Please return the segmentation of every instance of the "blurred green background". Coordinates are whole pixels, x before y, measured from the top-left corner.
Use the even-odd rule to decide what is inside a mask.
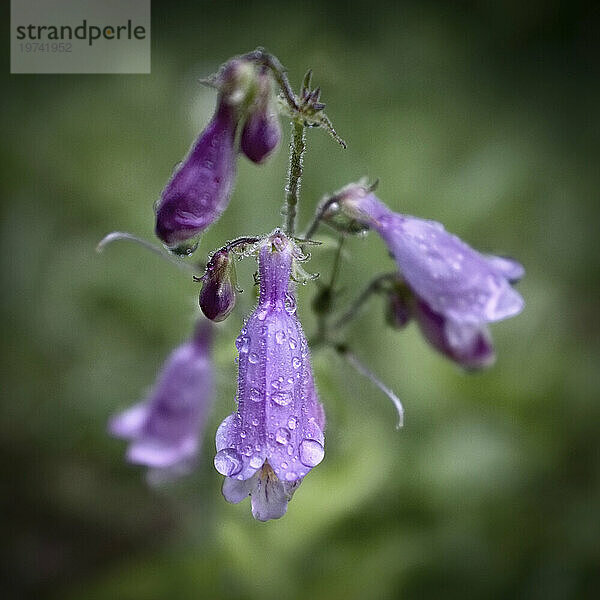
[[[598,152],[600,90],[596,59],[598,13],[575,2],[246,2],[155,2],[152,7],[152,75],[9,76],[6,55],[2,99],[2,390],[0,458],[5,481],[3,493],[2,598],[119,599],[207,598],[211,599],[592,598],[600,588],[600,518],[598,276]],[[210,117],[216,96],[196,82],[228,58],[262,44],[282,59],[296,88],[306,68],[311,66],[333,122],[350,147],[344,152],[321,130],[309,130],[300,222],[307,223],[320,196],[364,175],[381,178],[379,196],[396,210],[440,221],[477,248],[516,256],[526,265],[527,276],[519,287],[528,303],[523,315],[493,327],[499,361],[491,371],[468,376],[427,347],[413,326],[401,334],[385,328],[380,300],[374,299],[348,333],[351,346],[405,401],[406,426],[397,432],[392,404],[328,350],[314,353],[315,374],[328,417],[326,459],[303,483],[282,520],[263,524],[253,521],[248,502],[230,506],[220,496],[221,477],[212,468],[215,426],[233,410],[235,386],[234,338],[252,304],[252,260],[242,264],[240,308],[221,326],[216,347],[219,389],[197,473],[167,488],[149,489],[139,468],[124,464],[125,444],[106,435],[106,418],[141,397],[170,349],[187,336],[197,309],[198,286],[171,265],[133,245],[116,244],[97,256],[94,246],[105,233],[118,228],[153,239],[153,205],[173,168]],[[198,257],[236,236],[266,232],[278,224],[287,164],[286,141],[274,159],[259,168],[242,159],[229,211],[203,238]],[[372,274],[392,267],[381,242],[373,235],[346,244],[341,302],[351,299]],[[326,273],[333,256],[333,244],[314,251],[308,270]],[[309,334],[315,327],[308,308],[316,287],[300,288],[300,315]]]

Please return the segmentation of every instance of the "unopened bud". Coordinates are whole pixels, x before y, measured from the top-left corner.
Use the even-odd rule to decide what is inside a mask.
[[[213,255],[207,265],[206,271],[203,277],[203,286],[199,296],[199,304],[202,311],[208,319],[218,322],[223,321],[232,311],[236,302],[236,294],[235,285],[236,281],[234,261],[227,250],[221,249]]]
[[[241,135],[241,150],[250,160],[258,164],[264,162],[276,148],[281,140],[282,134],[272,89],[272,76],[267,72],[258,74],[256,85],[256,93],[254,101],[248,110],[248,116]]]

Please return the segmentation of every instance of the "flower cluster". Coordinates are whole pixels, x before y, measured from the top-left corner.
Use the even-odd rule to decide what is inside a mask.
[[[384,295],[388,323],[399,330],[414,320],[429,344],[448,358],[468,370],[491,366],[495,355],[488,324],[519,314],[525,304],[512,285],[524,275],[523,266],[511,259],[479,253],[436,222],[393,212],[363,183],[350,184],[322,201],[304,238],[294,237],[307,127],[323,127],[345,148],[324,111],[319,88],[312,89],[310,71],[305,77],[301,92],[295,95],[277,58],[260,49],[227,62],[209,82],[218,92],[215,115],[166,185],[156,208],[156,235],[176,256],[153,246],[154,251],[189,269],[178,254],[194,252],[198,235],[219,218],[229,201],[235,179],[237,155],[240,151],[253,162],[261,165],[282,140],[278,112],[285,111],[293,124],[283,229],[268,234],[234,239],[210,254],[201,277],[200,308],[206,319],[199,321],[192,339],[176,349],[166,362],[148,399],[110,420],[111,433],[129,439],[128,461],[150,467],[149,478],[155,481],[187,473],[194,465],[214,396],[214,376],[210,353],[213,327],[208,321],[219,322],[231,315],[236,305],[235,261],[253,255],[258,261],[259,300],[236,340],[238,370],[236,408],[217,428],[214,467],[224,478],[222,489],[225,500],[235,504],[250,496],[253,517],[261,522],[282,517],[301,482],[325,457],[325,412],[318,398],[310,360],[309,344],[298,318],[296,282],[311,280],[300,264],[310,258],[305,248],[319,244],[312,238],[322,222],[339,232],[338,254],[328,284],[322,284],[312,306],[317,315],[318,328],[310,343],[314,350],[329,345],[394,401],[402,420],[403,409],[397,397],[358,358],[342,339],[344,325],[356,315],[371,291]],[[396,263],[395,271],[378,275],[350,307],[336,316],[339,300],[335,287],[344,236],[369,230],[378,233]],[[116,239],[138,239],[128,234],[112,233],[100,246]]]
[[[218,91],[217,107],[211,121],[192,146],[188,155],[178,166],[162,193],[156,208],[156,234],[168,247],[188,252],[195,246],[189,241],[194,239],[221,216],[228,204],[235,180],[238,149],[236,142],[236,132],[241,122],[244,122],[240,146],[243,153],[253,162],[262,164],[277,147],[281,138],[281,129],[275,106],[271,74],[263,67],[259,67],[250,60],[239,58],[227,62],[211,83]]]

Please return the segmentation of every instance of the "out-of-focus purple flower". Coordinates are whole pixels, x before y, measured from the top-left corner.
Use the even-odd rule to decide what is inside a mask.
[[[302,480],[312,468],[320,463],[324,456],[324,413],[314,386],[307,341],[297,317],[294,287],[290,277],[296,248],[283,233],[277,231],[264,241],[259,251],[260,292],[258,306],[246,322],[236,343],[239,354],[237,410],[223,421],[216,434],[216,455],[214,461],[217,471],[226,476],[223,487],[224,497],[231,502],[239,502],[250,493],[252,499],[252,510],[255,518],[262,521],[281,517],[286,511],[288,501]]]
[[[168,246],[174,249],[185,243],[189,249],[189,240],[196,237],[220,217],[228,204],[235,180],[237,152],[235,145],[236,130],[248,94],[253,85],[256,67],[247,61],[234,59],[225,65],[213,82],[219,93],[215,114],[186,157],[177,168],[162,193],[156,209],[156,235]]]
[[[402,276],[414,293],[429,306],[432,311],[455,323],[479,324],[501,320],[516,315],[522,310],[524,303],[522,297],[511,286],[510,282],[524,273],[522,267],[513,260],[484,256],[450,233],[439,223],[393,212],[374,195],[370,189],[360,184],[351,184],[335,195],[330,210],[339,210],[366,226],[376,230],[388,247],[396,262]]]
[[[214,399],[213,365],[210,356],[212,337],[212,326],[207,320],[197,324],[193,337],[173,351],[166,361],[148,398],[112,418],[109,423],[109,430],[112,435],[130,440],[127,455],[128,462],[150,466],[149,479],[156,481],[188,473],[193,466],[201,443],[203,429]]]
[[[212,321],[219,322],[225,319],[232,311],[236,302],[236,289],[235,264],[228,250],[221,249],[214,253],[207,265],[205,274],[202,278],[203,286],[199,296],[199,304],[204,315]]]
[[[259,164],[265,161],[276,148],[281,140],[282,134],[272,89],[272,77],[266,70],[257,75],[257,89],[253,105],[249,109],[249,114],[242,131],[241,140],[241,151],[252,161]]]

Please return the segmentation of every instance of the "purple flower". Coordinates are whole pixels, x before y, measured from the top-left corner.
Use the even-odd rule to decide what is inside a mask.
[[[233,59],[226,64],[211,82],[219,91],[216,111],[210,122],[192,147],[188,155],[177,168],[162,193],[156,209],[156,235],[168,246],[175,249],[187,241],[197,236],[219,218],[228,204],[235,180],[237,152],[235,144],[236,130],[249,94],[253,88],[256,75],[254,65],[242,59]]]
[[[199,296],[199,304],[202,311],[207,318],[216,322],[224,320],[231,312],[235,306],[236,301],[235,288],[235,263],[226,249],[221,249],[214,253],[207,265],[205,274],[202,278],[203,286]]]
[[[156,212],[156,235],[168,246],[174,248],[195,237],[220,217],[227,206],[234,183],[236,171],[236,163],[235,134],[238,122],[237,109],[226,101],[224,97],[220,97],[217,109],[211,121],[191,149],[188,155],[176,170],[162,193]]]
[[[192,468],[201,443],[203,427],[210,411],[214,397],[213,367],[210,357],[210,350],[212,339],[212,327],[207,321],[199,322],[192,339],[175,349],[166,361],[148,398],[112,418],[109,423],[109,431],[114,435],[131,441],[127,451],[127,460],[132,463],[145,465],[151,468],[149,479],[156,480],[188,473]]]
[[[257,77],[257,87],[255,100],[249,111],[249,115],[242,130],[241,141],[241,151],[252,161],[259,164],[265,161],[278,145],[282,136],[281,128],[274,100],[272,88],[272,78],[268,72],[262,72]]]
[[[277,231],[264,241],[259,251],[260,292],[258,306],[248,319],[236,341],[239,354],[237,410],[223,421],[216,434],[216,455],[214,461],[217,471],[226,476],[222,492],[229,502],[239,502],[250,493],[254,518],[260,520],[279,518],[286,512],[288,502],[302,480],[312,468],[320,463],[324,456],[324,414],[314,386],[307,342],[296,314],[296,304],[293,285],[290,279],[293,259],[298,250],[281,232]]]
[[[356,221],[359,225],[376,230],[384,241],[395,260],[402,278],[416,299],[409,306],[424,335],[433,346],[454,360],[469,368],[485,366],[494,361],[494,354],[486,324],[516,315],[523,309],[523,298],[510,285],[524,275],[523,267],[511,259],[481,254],[450,233],[439,223],[393,212],[374,195],[371,189],[359,184],[351,184],[336,194],[324,204],[323,219],[334,225]],[[405,315],[400,314],[405,307],[400,306],[399,321],[405,320]]]
[[[359,184],[351,184],[334,197],[340,210],[366,226],[375,229],[385,242],[394,258],[403,277],[413,292],[435,312],[455,322],[477,324],[501,320],[517,314],[522,310],[524,303],[522,297],[509,284],[524,273],[519,263],[507,259],[482,255],[455,236],[447,232],[440,223],[400,214],[393,212],[367,188]]]

